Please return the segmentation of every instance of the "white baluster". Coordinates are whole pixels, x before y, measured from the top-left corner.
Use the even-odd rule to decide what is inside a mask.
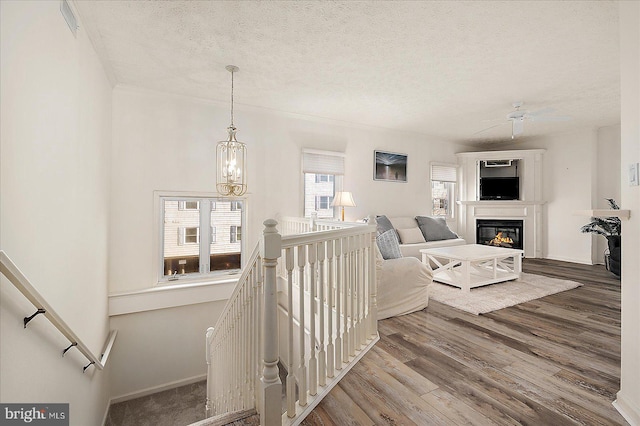
[[[356,254],[356,244],[355,237],[349,237],[349,288],[351,291],[349,295],[350,312],[349,319],[349,324],[351,329],[349,333],[349,356],[355,356],[356,352],[356,318],[358,314],[356,310],[356,306],[357,278],[356,273],[357,269]]]
[[[240,392],[238,376],[238,357],[232,357],[231,380],[232,384],[232,391],[231,395],[232,407],[234,411],[241,409],[238,406],[238,396]],[[233,324],[233,333],[232,348],[237,348],[239,345],[239,326],[238,322],[239,314],[239,308],[237,298],[233,304],[233,314],[232,318]]]
[[[351,343],[351,330],[349,328],[349,318],[352,313],[349,312],[350,305],[349,300],[349,294],[351,290],[350,273],[351,269],[350,252],[351,247],[349,238],[345,237],[343,240],[343,275],[344,279],[343,288],[343,303],[344,311],[343,315],[344,319],[343,324],[343,363],[348,363]]]
[[[304,280],[306,259],[305,254],[305,246],[297,246],[297,255],[299,274],[299,332],[300,340],[299,344],[300,348],[300,359],[298,373],[299,406],[307,406],[307,374],[305,362],[305,313],[304,288],[305,278]]]
[[[343,273],[344,267],[342,253],[342,239],[335,240],[336,274],[336,326],[335,349],[335,369],[342,370],[342,344],[343,340],[341,328],[342,322],[341,320],[342,294],[344,284]]]
[[[325,341],[326,326],[325,325],[325,288],[326,284],[325,269],[326,242],[322,241],[317,245],[318,251],[319,277],[318,290],[319,330],[318,370],[318,383],[321,387],[326,385],[326,364]]]
[[[359,276],[359,285],[360,289],[358,302],[359,306],[359,339],[358,347],[362,348],[365,344],[368,337],[366,322],[366,288],[365,284],[366,276],[366,267],[365,244],[364,235],[358,235],[359,245]]]
[[[214,331],[214,327],[209,327],[206,332],[206,349],[207,377],[206,400],[205,409],[206,413],[206,417],[211,417],[213,414],[212,396],[215,395],[215,390],[210,389],[215,386],[215,380],[213,375],[212,362],[213,355],[212,350],[212,340]]]
[[[286,381],[287,415],[291,418],[295,416],[295,379],[293,371],[294,359],[294,342],[293,338],[294,334],[293,291],[293,279],[294,257],[293,249],[288,247],[285,251],[285,256],[287,276],[288,306],[287,304],[288,320],[288,372]]]
[[[328,280],[327,285],[327,297],[328,313],[327,318],[328,322],[327,326],[328,330],[327,359],[327,376],[333,378],[335,374],[335,363],[334,338],[333,321],[334,303],[333,299],[334,291],[334,276],[335,272],[334,255],[334,240],[329,240],[327,244],[327,276]]]
[[[370,235],[369,267],[370,275],[369,281],[370,289],[370,313],[369,313],[371,325],[370,334],[371,338],[377,336],[377,317],[378,313],[377,302],[377,256],[376,233],[372,231]],[[375,225],[375,218],[371,218],[368,223]]]
[[[256,358],[256,362],[255,366],[256,376],[255,386],[256,390],[256,408],[259,413],[264,413],[264,394],[261,390],[263,367],[263,362],[262,357],[264,345],[264,332],[263,323],[264,319],[263,310],[264,294],[263,281],[263,257],[258,257],[255,268],[256,278],[257,294],[256,303],[257,307],[256,312],[256,327],[257,335]]]
[[[242,338],[244,350],[242,353],[243,361],[243,380],[244,384],[243,389],[243,393],[244,399],[243,408],[246,409],[250,408],[252,399],[250,389],[251,374],[250,373],[251,363],[250,350],[250,334],[251,330],[250,315],[250,289],[245,285],[243,285],[243,336]]]
[[[254,384],[255,378],[255,358],[256,354],[255,337],[255,288],[253,268],[249,272],[247,282],[248,291],[250,296],[249,301],[248,324],[249,322],[249,338],[248,336],[249,344],[248,354],[249,358],[248,360],[249,366],[248,370],[249,390],[248,390],[250,401],[252,401],[255,396],[255,388]]]
[[[358,235],[353,235],[353,254],[352,252],[353,259],[353,287],[354,291],[351,295],[351,301],[353,308],[353,345],[351,348],[351,355],[355,355],[357,350],[360,348],[360,326],[360,300],[362,297],[360,293],[361,264],[360,263],[360,239]]]
[[[311,244],[307,246],[308,254],[308,260],[310,267],[309,300],[310,339],[309,350],[310,357],[308,366],[309,372],[309,391],[310,395],[317,395],[317,380],[318,368],[316,353],[316,302],[315,298],[317,282],[316,278],[317,276],[316,264],[317,256],[317,249],[315,244]]]

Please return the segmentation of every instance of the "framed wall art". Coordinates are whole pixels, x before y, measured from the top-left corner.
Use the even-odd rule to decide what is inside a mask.
[[[399,182],[406,183],[407,181],[407,164],[408,156],[403,154],[374,150],[374,180],[383,181]]]

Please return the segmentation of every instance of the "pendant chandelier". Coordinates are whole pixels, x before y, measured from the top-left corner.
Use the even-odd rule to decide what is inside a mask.
[[[217,192],[225,196],[242,196],[247,191],[246,154],[247,150],[245,144],[236,140],[236,130],[233,120],[233,80],[233,75],[240,69],[232,64],[225,67],[231,74],[231,125],[227,128],[228,134],[228,140],[217,142],[216,153],[217,183]]]

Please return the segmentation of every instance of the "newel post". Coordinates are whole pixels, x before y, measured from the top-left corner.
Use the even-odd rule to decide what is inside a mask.
[[[260,247],[260,253],[263,260],[264,272],[264,303],[263,334],[264,338],[263,357],[262,391],[263,411],[260,417],[260,424],[269,426],[282,424],[282,386],[279,376],[278,362],[279,358],[277,312],[277,294],[276,271],[277,260],[281,255],[281,236],[276,229],[277,221],[269,219],[263,223],[265,227]]]

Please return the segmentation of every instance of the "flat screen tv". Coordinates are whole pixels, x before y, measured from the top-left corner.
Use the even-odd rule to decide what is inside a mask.
[[[480,200],[519,200],[519,177],[485,177],[480,179]]]

